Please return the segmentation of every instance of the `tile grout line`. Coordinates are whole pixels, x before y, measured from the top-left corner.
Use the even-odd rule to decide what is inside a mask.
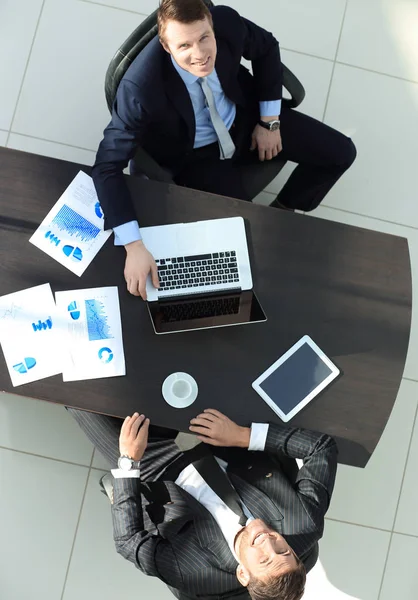
[[[17,452],[17,453],[44,459],[70,465],[75,466],[81,467],[86,469],[90,466],[83,464],[56,458],[45,455],[29,452],[12,448],[6,446],[0,445],[0,450],[4,450],[12,452]]]
[[[349,525],[357,527],[365,528],[366,529],[370,529],[386,533],[391,533],[391,530],[362,524],[343,520],[330,517],[325,517],[325,520]],[[411,536],[414,537],[418,537],[418,536]]]
[[[379,221],[385,223],[407,228],[407,229],[418,230],[418,227],[416,227],[409,225],[393,221],[389,221],[389,220],[378,217],[367,215],[360,213],[339,208],[321,202],[321,207],[327,208],[331,210],[339,211],[345,213],[361,217],[367,219]],[[411,379],[411,381],[418,381],[416,380]],[[315,216],[314,212],[311,216]],[[403,377],[405,380],[409,378]],[[305,214],[310,214],[309,212]]]
[[[60,600],[63,600],[69,573],[75,545],[82,514],[83,509],[88,487],[94,455],[94,449],[93,449],[91,458],[85,486],[80,508],[79,514],[77,522],[75,529],[73,541],[71,548],[66,571],[64,579],[62,592]]]
[[[404,483],[409,459],[413,440],[418,415],[418,403],[415,411],[415,415],[413,421],[410,439],[403,472],[398,500],[395,511],[392,527],[392,532],[393,534],[396,523],[396,520],[399,508],[401,497]]]
[[[394,530],[402,493],[408,463],[415,429],[415,426],[417,422],[418,410],[418,404],[417,404],[411,432],[410,440],[406,457],[405,462],[399,494],[394,516],[387,554],[384,566],[383,573],[380,586],[377,600],[380,600],[383,588],[386,573],[386,569],[388,564],[390,551],[393,538],[395,532]],[[408,536],[411,537],[417,537],[415,536]]]
[[[95,153],[97,152],[97,148],[95,149],[87,148],[70,144],[67,143],[49,139],[22,133],[10,129],[10,134],[12,134],[37,140],[55,144],[77,149],[81,150]]]
[[[325,102],[324,109],[322,117],[322,122],[324,122],[330,96],[336,64],[342,33],[344,25],[348,4],[348,0],[346,0],[340,30],[336,48],[330,80],[328,91]]]
[[[36,38],[39,26],[43,12],[46,0],[43,0],[40,10],[33,37],[28,56],[23,74],[19,91],[16,101],[15,107],[10,124],[9,132],[6,141],[6,148],[9,141],[13,124],[16,116],[18,106],[22,92],[24,83],[28,68],[31,57],[32,52]]]
[[[96,2],[93,0],[78,0],[85,3],[103,7],[104,8],[109,8],[126,12],[133,14],[138,14],[145,17],[147,17],[152,13],[141,13],[128,9],[101,3],[102,2]]]

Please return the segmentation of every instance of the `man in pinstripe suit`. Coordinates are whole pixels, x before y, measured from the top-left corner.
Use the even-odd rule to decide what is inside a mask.
[[[181,599],[253,598],[262,599],[299,600],[303,595],[306,574],[304,562],[323,533],[324,516],[328,508],[335,480],[337,449],[334,440],[328,436],[305,430],[284,427],[273,424],[252,424],[250,428],[239,426],[217,410],[208,409],[191,421],[190,429],[202,443],[192,450],[182,452],[174,440],[177,432],[149,426],[149,420],[137,413],[123,420],[73,409],[69,409],[90,439],[111,464],[113,477],[112,512],[116,550],[145,574],[158,577]],[[241,518],[215,493],[194,467],[196,456],[208,454],[208,448],[239,497],[242,509]],[[303,467],[289,475],[288,461],[303,458]]]

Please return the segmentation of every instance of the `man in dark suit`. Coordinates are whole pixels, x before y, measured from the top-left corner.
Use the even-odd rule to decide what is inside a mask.
[[[122,420],[73,409],[69,409],[89,438],[113,467],[113,490],[107,493],[111,498],[116,550],[145,574],[157,577],[166,583],[179,599],[239,598],[297,600],[302,597],[305,583],[305,563],[323,533],[324,517],[329,505],[335,480],[337,448],[333,439],[328,436],[305,430],[283,427],[273,424],[252,424],[251,428],[239,426],[217,410],[209,409],[191,420],[190,429],[202,443],[188,451],[181,451],[174,440],[175,432],[156,427],[149,430],[149,420],[137,413]],[[303,467],[291,474],[288,463],[295,465],[295,458],[303,458]]]
[[[355,159],[355,147],[349,138],[318,121],[291,109],[282,101],[282,68],[278,43],[272,35],[226,6],[216,6],[209,11],[202,0],[162,0],[159,9],[159,38],[152,39],[131,65],[119,85],[110,123],[98,150],[93,172],[93,178],[104,213],[107,227],[114,229],[116,245],[124,245],[127,252],[125,275],[128,291],[145,298],[145,279],[151,271],[153,284],[158,287],[157,267],[153,258],[142,242],[136,215],[123,175],[123,170],[131,160],[131,173],[139,174],[142,166],[133,162],[137,147],[141,146],[164,168],[169,170],[176,184],[251,201],[254,194],[247,187],[241,173],[251,165],[263,169],[263,161],[271,161],[277,156],[299,164],[272,205],[281,208],[312,211]],[[240,63],[242,56],[252,62],[253,78]]]

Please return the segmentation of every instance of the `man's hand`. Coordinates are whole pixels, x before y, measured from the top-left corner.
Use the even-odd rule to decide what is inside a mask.
[[[275,131],[270,131],[258,124],[257,124],[252,134],[252,139],[251,150],[258,148],[259,161],[270,160],[282,151],[282,142],[279,128]]]
[[[154,259],[141,240],[126,245],[125,248],[127,253],[124,274],[128,291],[135,296],[141,296],[143,300],[147,300],[146,291],[146,280],[149,273],[151,271],[153,286],[159,288],[159,283],[157,266]]]
[[[199,414],[196,418],[191,419],[189,428],[192,432],[197,434],[198,439],[208,444],[216,446],[229,447],[233,446],[237,447],[248,448],[250,440],[251,429],[239,426],[220,412],[214,409],[205,409],[203,413]]]
[[[146,416],[136,413],[131,417],[127,416],[122,425],[119,440],[119,447],[121,456],[127,456],[136,461],[140,461],[142,458],[146,448],[148,439],[148,432],[150,421],[144,417]]]

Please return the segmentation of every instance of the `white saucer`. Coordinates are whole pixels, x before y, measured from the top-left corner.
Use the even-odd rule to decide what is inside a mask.
[[[198,385],[194,378],[189,374],[182,372],[178,372],[170,375],[164,380],[162,387],[162,394],[165,401],[171,406],[175,408],[184,408],[189,406],[196,400],[198,393]],[[181,380],[185,381],[189,383],[191,387],[191,390],[189,395],[185,397],[179,397],[173,394],[172,390],[173,382]]]

